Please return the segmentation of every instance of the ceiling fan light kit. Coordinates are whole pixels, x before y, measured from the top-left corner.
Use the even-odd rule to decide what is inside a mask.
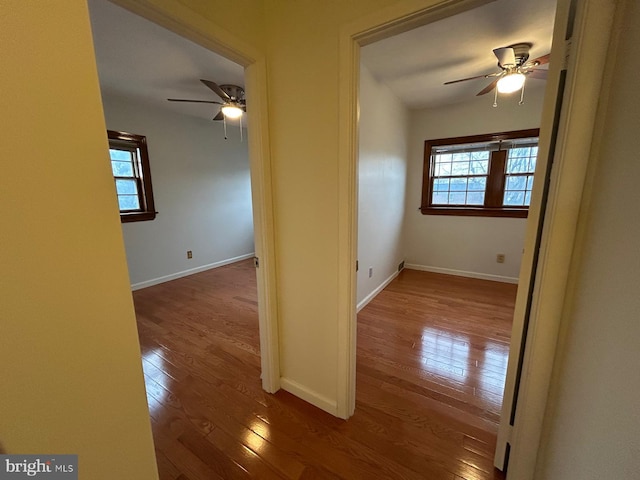
[[[540,65],[545,64],[549,62],[549,54],[537,58],[533,60],[529,61],[529,51],[532,45],[529,43],[518,43],[507,47],[497,48],[492,50],[498,61],[499,72],[446,82],[445,85],[462,82],[476,79],[498,77],[476,95],[479,96],[486,94],[495,89],[495,98],[492,106],[497,107],[497,99],[498,93],[504,94],[508,94],[521,91],[520,100],[519,104],[524,104],[524,92],[525,82],[527,77],[535,78],[545,80],[547,75],[547,70],[543,69],[535,69]]]
[[[515,92],[519,90],[524,86],[525,80],[525,74],[518,72],[514,72],[506,75],[500,78],[497,83],[497,91],[500,93],[506,94]]]
[[[220,109],[213,119],[214,121],[223,120],[224,130],[224,136],[227,140],[226,125],[226,119],[240,119],[240,137],[242,141],[243,135],[242,117],[246,109],[245,93],[243,88],[239,86],[227,84],[219,85],[212,81],[201,79],[200,81],[209,88],[221,98],[224,102],[204,100],[182,99],[167,99],[168,101],[177,102],[200,103],[205,103],[221,105]]]
[[[223,114],[226,118],[235,119],[236,119],[242,116],[243,112],[243,110],[239,107],[235,105],[225,105],[221,107],[221,110]]]

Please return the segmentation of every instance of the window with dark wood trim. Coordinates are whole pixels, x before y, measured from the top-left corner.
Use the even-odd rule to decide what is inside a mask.
[[[507,132],[432,140],[425,141],[422,199],[421,210],[422,214],[516,217],[527,217],[530,201],[538,148],[539,128]]]
[[[108,130],[109,148],[110,159],[116,188],[120,212],[121,222],[127,222],[153,220],[156,215],[154,204],[147,144],[145,136],[116,131]]]

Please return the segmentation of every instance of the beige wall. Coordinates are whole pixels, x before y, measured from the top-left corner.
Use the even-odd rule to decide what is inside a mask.
[[[316,398],[326,406],[334,405],[338,396],[338,318],[345,313],[339,311],[338,267],[338,125],[339,37],[341,25],[393,2],[388,0],[321,1],[297,1],[271,0],[265,3],[266,8],[269,85],[270,130],[275,210],[281,368],[286,388],[293,384],[304,390],[308,398]]]
[[[600,146],[594,152],[592,160],[596,165],[587,196],[591,200],[583,206],[578,254],[573,263],[575,292],[570,310],[565,319],[564,334],[561,338],[545,424],[546,430],[536,478],[574,480],[638,478],[640,467],[640,410],[637,403],[640,398],[640,350],[637,343],[640,338],[640,209],[640,163],[637,158],[640,147],[640,98],[637,87],[637,66],[629,61],[640,41],[640,3],[627,0],[627,6],[615,30],[620,32],[620,46],[612,66],[613,82],[610,92],[604,91],[602,97],[611,96],[599,113],[603,121]]]
[[[87,9],[83,2],[2,0],[0,38],[1,73],[0,80],[2,171],[0,194],[1,241],[0,256],[1,285],[0,292],[0,438],[10,453],[79,454],[80,478],[112,480],[118,478],[157,479],[134,314],[128,282],[121,230],[110,169]]]
[[[230,31],[234,36],[250,44],[253,48],[264,48],[265,35],[264,2],[274,2],[271,0],[175,0],[175,4],[181,4],[215,24],[217,29]],[[171,9],[172,5],[158,0],[151,0],[151,3],[164,4]]]

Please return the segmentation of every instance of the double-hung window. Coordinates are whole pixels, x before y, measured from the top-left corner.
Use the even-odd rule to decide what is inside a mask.
[[[421,210],[423,214],[499,216],[526,217],[530,203],[538,148],[539,129],[532,129],[493,134],[433,140],[425,141],[425,148],[422,201]]]
[[[139,135],[108,130],[110,158],[120,212],[122,222],[153,220],[156,215],[153,196],[149,160],[147,148],[146,137]]]

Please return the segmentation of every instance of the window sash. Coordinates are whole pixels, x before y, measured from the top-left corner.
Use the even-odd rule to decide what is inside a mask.
[[[109,149],[130,152],[130,160],[121,160],[110,158],[118,203],[122,222],[145,220],[153,220],[156,214],[154,205],[146,140],[144,136],[108,130]],[[113,174],[114,166],[116,162],[131,163],[132,176]],[[135,181],[135,193],[124,193],[118,191],[118,180]],[[135,196],[137,200],[137,208],[122,208],[121,199]]]
[[[506,185],[509,177],[523,176],[528,177],[533,176],[534,171],[507,173],[507,165],[509,154],[513,149],[537,147],[538,129],[527,130],[460,138],[425,141],[425,160],[423,176],[423,199],[421,209],[423,214],[459,214],[501,216],[526,216],[530,201],[531,189],[519,190],[514,189],[506,190]],[[471,173],[467,175],[440,174],[436,175],[436,166],[452,162],[437,162],[437,157],[441,155],[482,152],[489,153],[489,164],[487,174]],[[467,189],[452,191],[457,194],[457,198],[462,199],[461,193],[465,194],[463,203],[448,203],[451,196],[447,197],[447,203],[444,203],[444,193],[452,193],[451,188],[444,190],[437,188],[438,180],[467,179]],[[467,201],[469,191],[476,194],[479,190],[469,190],[469,178],[486,178],[483,204],[471,203]],[[519,192],[522,191],[524,200],[522,205],[505,205],[506,192]],[[537,151],[535,156],[530,155],[522,158],[537,158]]]

